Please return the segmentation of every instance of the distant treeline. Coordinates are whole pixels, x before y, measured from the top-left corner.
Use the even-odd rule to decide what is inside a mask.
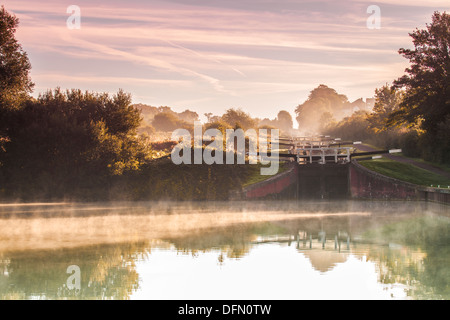
[[[156,107],[143,104],[132,105],[137,109],[140,110],[143,118],[142,122],[138,128],[138,133],[144,133],[153,138],[165,137],[163,133],[171,133],[175,130],[180,128],[190,130],[192,130],[194,121],[200,121],[199,114],[188,109],[180,113],[173,111],[171,107],[166,106]],[[241,128],[246,129],[253,128],[280,129],[283,134],[291,134],[293,130],[293,119],[289,111],[281,110],[274,119],[264,118],[265,119],[254,118],[248,113],[239,108],[231,108],[225,111],[223,115],[215,115],[212,113],[204,113],[206,119],[205,128],[231,129]]]

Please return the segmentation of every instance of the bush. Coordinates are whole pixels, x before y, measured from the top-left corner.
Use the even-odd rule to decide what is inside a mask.
[[[36,99],[28,101],[22,109],[13,111],[8,120],[9,130],[9,141],[4,146],[6,152],[0,153],[0,161],[2,165],[2,179],[0,183],[7,191],[9,197],[42,199],[70,197],[84,190],[91,195],[109,184],[113,176],[121,175],[129,171],[138,171],[143,163],[150,159],[149,149],[144,139],[136,137],[136,129],[141,121],[139,111],[131,107],[131,97],[121,91],[112,98],[106,94],[84,93],[78,90],[64,92],[58,89],[54,92],[50,91]]]

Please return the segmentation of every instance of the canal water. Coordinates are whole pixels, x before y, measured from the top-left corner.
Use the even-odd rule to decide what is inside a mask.
[[[152,202],[76,204],[68,203],[0,204],[0,299],[276,299],[450,299],[450,207],[434,203],[420,202],[327,201],[267,201],[263,202],[208,202],[188,203]]]

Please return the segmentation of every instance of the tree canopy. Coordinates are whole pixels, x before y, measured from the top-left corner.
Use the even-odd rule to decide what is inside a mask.
[[[388,120],[390,115],[398,110],[402,99],[402,92],[386,84],[386,85],[382,87],[375,90],[375,104],[373,108],[372,113],[366,118],[369,122],[369,127],[377,132],[383,131],[387,130],[388,124]]]
[[[284,110],[280,110],[282,111],[279,111],[276,118],[272,120],[267,118],[265,118],[259,121],[258,126],[261,129],[276,129],[276,128],[280,129],[283,133],[288,134],[293,130],[293,119],[291,115],[288,111]]]
[[[27,55],[23,50],[15,37],[15,33],[19,23],[18,18],[6,11],[3,5],[0,9],[0,109],[9,108],[18,108],[21,102],[23,102],[32,91],[34,85],[31,80],[29,73],[31,69],[31,65]]]
[[[170,132],[180,128],[191,129],[192,131],[193,126],[193,122],[187,122],[182,120],[173,112],[164,112],[156,114],[152,122],[152,125],[156,130],[164,132]]]
[[[250,128],[254,128],[256,125],[256,121],[247,113],[240,109],[236,109],[232,108],[228,109],[222,117],[222,121],[226,122],[228,124],[233,128],[238,127],[243,129],[246,130]]]
[[[441,162],[450,163],[450,141],[448,137],[450,130],[450,14],[434,12],[431,24],[427,24],[425,29],[417,29],[410,34],[415,49],[400,48],[399,53],[410,61],[410,66],[405,70],[406,74],[394,82],[394,88],[404,90],[403,98],[398,109],[390,114],[388,125],[399,125],[406,124],[410,126],[418,125],[424,132],[421,142],[424,157],[429,160]]]
[[[428,132],[435,133],[441,123],[447,121],[450,113],[450,14],[436,12],[433,14],[431,24],[427,24],[426,28],[421,30],[417,29],[413,32],[409,34],[412,40],[415,49],[409,49],[401,48],[398,52],[410,61],[411,66],[405,70],[406,74],[394,82],[394,88],[404,89],[405,93],[399,109],[393,113],[390,119],[390,124],[408,123],[412,124],[420,122],[422,127]]]
[[[345,95],[339,94],[333,89],[325,85],[321,84],[310,92],[308,99],[302,104],[298,106],[295,111],[297,115],[296,119],[297,119],[299,125],[299,129],[303,131],[305,130],[315,132],[320,128],[320,119],[323,113],[330,113],[336,117],[340,116],[345,108],[349,107],[348,99]]]
[[[286,132],[288,132],[292,130],[293,128],[293,121],[292,117],[290,113],[284,110],[282,110],[278,113],[277,118],[278,127],[282,130]]]
[[[111,177],[130,171],[137,171],[149,158],[148,149],[145,142],[136,136],[136,129],[141,121],[139,111],[131,107],[131,96],[121,91],[113,96],[76,90],[64,91],[57,89],[40,95],[38,99],[29,99],[21,109],[12,111],[9,117],[9,140],[5,145],[6,152],[0,153],[0,161],[2,168],[3,185],[9,186],[9,191],[18,195],[26,193],[58,196],[71,195],[83,188],[97,188],[108,183]]]

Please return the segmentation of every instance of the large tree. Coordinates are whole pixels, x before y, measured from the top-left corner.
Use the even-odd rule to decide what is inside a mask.
[[[34,85],[32,82],[29,74],[31,67],[28,57],[15,37],[16,28],[18,27],[19,21],[17,17],[11,14],[2,6],[0,10],[0,109],[10,109],[18,108],[31,92]]]
[[[437,135],[440,126],[446,121],[450,121],[450,14],[435,12],[432,17],[432,23],[426,25],[425,29],[417,29],[413,32],[409,34],[413,40],[414,49],[409,49],[401,48],[398,52],[410,61],[411,66],[405,70],[406,74],[394,82],[394,87],[404,89],[405,93],[401,104],[399,110],[393,112],[390,118],[390,124],[392,125],[404,123],[413,124],[419,123],[428,134]]]
[[[302,104],[298,106],[295,111],[297,115],[296,119],[297,119],[299,125],[299,129],[303,131],[317,132],[321,126],[320,121],[321,118],[324,113],[330,113],[335,117],[341,117],[344,109],[349,107],[348,99],[345,95],[339,94],[333,89],[325,85],[322,84],[310,92],[308,99]]]

